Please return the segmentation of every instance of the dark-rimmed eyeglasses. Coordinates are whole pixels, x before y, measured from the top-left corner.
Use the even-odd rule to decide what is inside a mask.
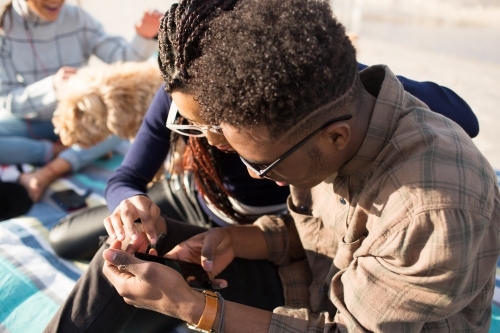
[[[256,163],[250,162],[246,160],[240,156],[240,158],[245,165],[251,170],[258,175],[263,178],[268,178],[265,176],[281,162],[285,159],[292,154],[302,146],[310,139],[332,123],[345,120],[348,120],[352,118],[352,115],[345,115],[330,120],[314,131],[306,137],[291,148],[276,160],[270,164]]]

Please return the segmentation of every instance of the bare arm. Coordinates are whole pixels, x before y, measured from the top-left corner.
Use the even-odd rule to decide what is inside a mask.
[[[182,320],[189,323],[198,323],[205,306],[205,296],[189,287],[180,274],[169,268],[156,263],[142,261],[134,257],[129,253],[119,250],[121,243],[117,241],[111,245],[111,249],[106,250],[103,254],[105,261],[103,272],[108,279],[115,287],[126,303],[139,307],[153,310]],[[224,314],[224,332],[267,332],[271,321],[272,313],[267,311],[231,302],[226,302]],[[221,313],[219,309],[213,328],[217,329]]]
[[[269,256],[267,243],[262,230],[258,227],[253,225],[229,227],[228,229],[234,244],[235,257],[258,260],[260,259],[267,260]]]

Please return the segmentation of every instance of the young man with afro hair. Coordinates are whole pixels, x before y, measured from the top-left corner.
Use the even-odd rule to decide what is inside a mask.
[[[314,0],[244,0],[234,10],[215,19],[203,44],[204,55],[192,66],[193,76],[190,85],[195,89],[204,119],[223,133],[253,176],[269,178],[281,185],[291,185],[287,216],[263,216],[252,225],[213,228],[182,243],[169,252],[168,256],[201,263],[213,278],[236,258],[268,260],[278,265],[286,303],[271,312],[228,301],[211,292],[199,293],[188,286],[180,275],[161,265],[144,262],[119,249],[119,241],[104,253],[104,274],[128,304],[150,309],[190,322],[205,332],[270,332],[448,332],[452,331],[487,332],[491,318],[491,304],[495,279],[495,266],[500,250],[500,198],[495,173],[464,131],[455,123],[429,110],[425,104],[405,91],[389,68],[383,65],[369,67],[358,74],[355,53],[342,25],[334,19],[327,2]],[[216,287],[225,281],[213,279]]]

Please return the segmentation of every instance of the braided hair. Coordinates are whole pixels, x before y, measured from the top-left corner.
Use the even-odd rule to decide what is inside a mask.
[[[191,77],[189,73],[189,68],[194,61],[202,55],[200,44],[205,35],[211,20],[216,17],[223,11],[228,11],[233,9],[238,0],[185,0],[171,6],[162,19],[158,36],[159,45],[158,64],[165,82],[165,90],[170,93],[174,91],[190,92],[189,81]],[[208,199],[212,205],[241,224],[252,222],[235,210],[229,199],[230,194],[224,186],[220,176],[219,155],[223,153],[210,146],[205,137],[190,137],[189,142],[183,157],[183,165],[186,170],[192,170],[198,190],[202,196]],[[172,132],[171,143],[181,138]]]
[[[233,9],[238,0],[185,0],[171,6],[162,19],[158,35],[159,45],[158,64],[165,82],[165,91],[170,92],[175,90],[184,91],[187,87],[190,77],[188,70],[193,61],[199,57],[202,53],[200,46],[201,42],[208,28],[210,21],[219,15],[221,11],[228,11]]]

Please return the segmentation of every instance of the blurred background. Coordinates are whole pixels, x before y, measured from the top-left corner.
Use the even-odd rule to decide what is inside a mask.
[[[367,65],[386,64],[396,73],[420,81],[432,81],[452,89],[464,99],[472,108],[479,120],[481,133],[473,140],[495,169],[500,169],[500,152],[495,143],[500,143],[500,123],[498,119],[500,104],[500,0],[331,0],[333,10],[355,40],[359,61]],[[68,3],[77,3],[103,23],[108,32],[121,35],[130,40],[134,32],[133,23],[141,16],[141,12],[147,7],[164,12],[175,0],[68,0]],[[90,65],[98,67],[99,61],[93,60]],[[0,4],[6,3],[0,0]]]
[[[395,73],[420,81],[432,81],[452,89],[470,105],[478,118],[480,126],[480,133],[473,141],[495,168],[500,169],[500,151],[496,144],[500,142],[499,114],[500,96],[500,0],[355,0],[361,12],[359,23],[354,19],[353,32],[358,34],[357,48],[359,61],[366,64],[387,64]],[[334,0],[334,2],[347,2]]]

